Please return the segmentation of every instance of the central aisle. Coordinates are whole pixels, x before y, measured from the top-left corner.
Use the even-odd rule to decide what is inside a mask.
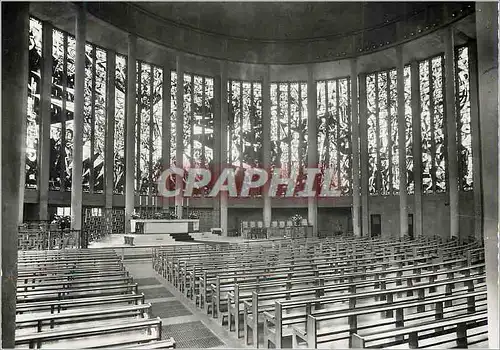
[[[162,338],[174,337],[177,348],[241,348],[245,347],[242,343],[231,337],[227,330],[216,323],[216,321],[195,308],[188,300],[188,299],[174,289],[170,287],[166,280],[155,272],[151,265],[151,259],[143,260],[125,260],[124,264],[134,281],[139,284],[139,289],[145,296],[145,303],[152,303],[152,309],[153,317],[160,317],[162,321]]]

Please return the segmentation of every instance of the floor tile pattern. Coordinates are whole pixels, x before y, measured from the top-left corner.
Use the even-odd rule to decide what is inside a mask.
[[[180,316],[193,315],[181,302],[174,300],[176,301],[172,301],[152,303],[152,314],[156,317],[165,318],[176,317]]]
[[[154,288],[140,288],[140,292],[144,293],[146,301],[147,303],[149,299],[161,298],[164,298],[173,297],[172,293],[167,290],[166,288],[162,287],[156,287]]]
[[[221,346],[225,344],[219,339],[200,321],[195,321],[181,324],[166,325],[162,327],[162,337],[165,338],[172,337],[175,339],[177,348],[207,348]]]

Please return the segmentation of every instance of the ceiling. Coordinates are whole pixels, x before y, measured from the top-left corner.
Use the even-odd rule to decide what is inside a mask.
[[[169,2],[137,2],[129,4],[147,13],[177,26],[224,36],[249,40],[272,41],[279,41],[316,39],[338,36],[379,27],[389,23],[403,20],[407,17],[420,12],[429,7],[436,6],[436,2]]]

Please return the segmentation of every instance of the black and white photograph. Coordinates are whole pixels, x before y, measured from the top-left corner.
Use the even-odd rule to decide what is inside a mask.
[[[1,349],[236,349],[240,348],[335,349],[499,349],[499,324],[500,168],[498,71],[499,55],[499,3],[495,1],[184,1],[88,2],[44,1],[2,1],[1,154]]]

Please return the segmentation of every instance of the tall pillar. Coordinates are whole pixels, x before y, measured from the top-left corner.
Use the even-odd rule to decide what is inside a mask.
[[[450,210],[450,237],[459,238],[459,204],[458,181],[458,165],[457,142],[456,106],[455,93],[455,70],[454,49],[453,28],[449,25],[444,32],[445,58],[445,109],[447,133],[447,141],[448,179],[449,204]]]
[[[361,236],[360,217],[361,199],[360,190],[360,166],[359,143],[359,122],[358,99],[358,84],[357,61],[356,59],[351,59],[350,64],[351,72],[350,76],[351,92],[351,124],[352,166],[352,191],[353,199],[352,210],[353,230],[354,236],[359,237]]]
[[[483,194],[483,220],[484,242],[486,258],[486,272],[488,311],[488,334],[489,348],[494,349],[500,348],[499,333],[499,297],[498,253],[499,241],[499,207],[498,203],[499,195],[498,173],[499,161],[499,147],[498,136],[499,132],[498,113],[498,4],[494,2],[476,2],[476,9],[477,66],[479,97],[481,160],[481,170]]]
[[[170,155],[171,149],[171,119],[171,75],[169,66],[163,66],[162,103],[162,160],[163,162],[162,167],[163,172],[170,167],[171,163]],[[169,197],[162,197],[161,200],[163,210],[169,210]],[[159,186],[163,186],[166,184],[159,184]]]
[[[0,190],[2,194],[2,233],[1,237],[2,299],[1,328],[2,348],[14,348],[15,343],[16,319],[17,251],[18,238],[19,186],[20,167],[24,137],[21,132],[26,121],[27,99],[26,85],[28,80],[28,48],[29,26],[29,3],[16,3],[12,2],[2,4],[2,85],[2,125],[2,164]]]
[[[468,45],[469,59],[469,78],[470,100],[470,108],[471,128],[473,167],[473,184],[474,206],[474,237],[478,240],[483,240],[482,221],[482,187],[481,164],[481,151],[479,119],[478,73],[477,50],[477,44],[475,40],[471,40]]]
[[[397,63],[396,61],[397,77],[397,98],[398,124],[398,137],[399,159],[399,174],[400,178],[399,189],[399,197],[400,201],[399,205],[400,209],[400,237],[404,237],[408,235],[408,205],[407,184],[406,161],[406,150],[405,129],[406,125],[405,118],[405,102],[404,79],[404,74],[403,51],[402,45],[396,46],[396,55]]]
[[[137,39],[135,35],[129,33],[128,40],[127,80],[126,112],[125,145],[125,229],[125,233],[131,233],[131,225],[130,221],[132,213],[134,212],[135,202],[134,177],[135,167],[135,131],[136,109],[136,92],[137,74],[136,70],[137,52]]]
[[[214,96],[220,109],[219,110],[219,117],[218,124],[220,127],[220,141],[219,145],[220,163],[216,164],[219,176],[228,163],[228,136],[227,132],[228,128],[228,106],[227,85],[228,83],[227,62],[221,62],[220,71],[220,76],[216,80],[216,85],[214,86],[216,94]],[[228,195],[227,191],[220,191],[219,196],[220,205],[219,208],[220,227],[222,230],[222,236],[228,236]]]
[[[368,169],[368,149],[367,118],[367,99],[366,78],[366,74],[364,73],[359,75],[359,118],[360,140],[360,148],[359,155],[360,153],[361,193],[361,236],[370,236],[369,215],[369,205],[368,180],[369,176]]]
[[[308,154],[307,159],[309,168],[317,168],[318,164],[317,128],[317,108],[316,85],[314,79],[313,65],[308,65],[307,69],[308,73],[307,86],[307,91],[308,129],[308,148],[307,146]],[[313,228],[313,235],[314,237],[318,236],[318,221],[317,196],[312,197],[308,197],[308,222]]]
[[[223,142],[227,144],[227,132],[223,134],[223,130],[221,126],[221,120],[222,116],[221,109],[222,91],[221,74],[220,73],[214,77],[214,103],[213,107],[214,123],[214,144],[212,166],[210,170],[212,178],[212,183],[214,183],[217,176],[220,172],[222,160],[226,161],[227,155],[222,155],[221,151]],[[221,227],[221,201],[220,196],[217,196],[212,199],[212,227]],[[226,235],[227,229],[223,230],[223,235]],[[227,95],[223,98],[227,99]]]
[[[85,5],[77,6],[76,24],[75,29],[76,37],[75,66],[74,115],[74,137],[73,160],[71,188],[71,228],[75,230],[82,230],[82,198],[83,142],[83,125],[84,103],[85,62],[86,24],[86,12]]]
[[[411,64],[411,96],[412,124],[412,129],[413,147],[412,151],[413,161],[414,187],[414,223],[415,237],[419,237],[423,235],[423,225],[422,202],[422,166],[421,133],[420,102],[419,70],[419,65],[417,61],[413,61]]]
[[[263,138],[263,167],[268,173],[271,168],[271,137],[270,130],[271,126],[270,121],[271,121],[270,80],[270,67],[266,66],[265,72],[263,76],[262,87],[262,106],[263,128],[262,136]],[[264,227],[270,227],[272,219],[272,205],[271,198],[269,195],[269,190],[270,182],[268,181],[263,187],[263,221]]]
[[[51,165],[50,160],[50,138],[51,116],[51,98],[52,76],[52,39],[53,27],[49,22],[43,22],[42,47],[41,87],[40,106],[40,122],[41,124],[39,142],[40,146],[40,158],[38,164],[39,175],[38,179],[39,205],[39,211],[38,218],[41,220],[48,220],[48,201],[49,181],[50,169]]]
[[[184,137],[183,130],[184,115],[183,111],[184,99],[184,75],[183,56],[179,53],[176,58],[177,85],[176,96],[176,166],[183,169],[184,168],[183,161],[183,155],[184,151],[183,142]],[[182,218],[183,210],[183,194],[181,190],[177,196],[175,196],[175,212],[178,218]],[[180,176],[176,176],[176,189],[182,189],[183,187],[183,180]]]
[[[114,176],[114,140],[115,118],[115,90],[116,68],[116,52],[108,50],[107,53],[107,65],[106,104],[106,120],[105,155],[105,169],[104,173],[105,179],[104,193],[105,197],[104,220],[104,229],[105,233],[109,234],[113,232],[113,198]]]
[[[106,99],[107,103],[106,114],[106,127],[105,150],[105,206],[106,210],[112,209],[113,205],[114,166],[114,144],[115,110],[115,100],[116,58],[116,53],[113,51],[107,51],[107,70]]]

